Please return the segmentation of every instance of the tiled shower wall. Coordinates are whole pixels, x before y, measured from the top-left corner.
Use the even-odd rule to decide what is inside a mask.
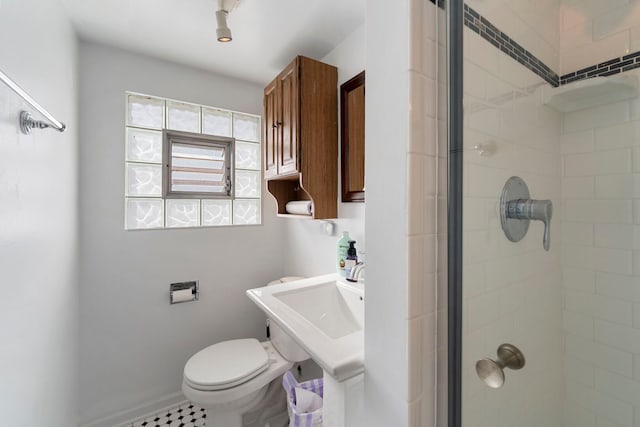
[[[633,52],[640,51],[640,1],[634,0],[564,0],[561,5],[559,18],[560,42],[561,74],[570,73],[606,60]]]
[[[567,427],[619,426],[640,427],[640,101],[636,99],[564,114],[561,149],[563,166],[562,192],[564,208],[563,225],[563,279],[565,300],[564,321],[566,354],[565,361]]]
[[[410,4],[409,101],[409,140],[407,157],[408,205],[408,260],[409,282],[407,299],[408,309],[408,365],[409,369],[408,390],[409,427],[430,427],[435,425],[437,339],[436,332],[437,290],[438,280],[447,277],[438,274],[442,265],[442,258],[437,255],[438,243],[446,232],[438,222],[436,214],[439,208],[447,205],[442,197],[446,192],[445,181],[438,179],[438,171],[446,170],[442,163],[446,150],[438,146],[438,139],[446,145],[446,137],[438,138],[438,132],[445,130],[444,113],[442,107],[447,107],[444,101],[445,87],[441,79],[444,73],[438,66],[438,50],[444,55],[444,45],[437,43],[445,37],[437,31],[444,24],[442,11],[428,0],[410,0]]]
[[[562,194],[565,207],[563,221],[563,261],[566,400],[566,427],[616,426],[635,427],[640,426],[640,238],[640,102],[636,99],[564,114],[561,149],[563,166]],[[560,15],[560,38],[562,73],[570,72],[640,50],[640,0],[573,0],[563,2]],[[637,70],[626,73],[638,76]]]
[[[506,427],[521,426],[561,426],[564,382],[562,371],[562,296],[560,258],[560,156],[559,143],[561,115],[542,103],[542,91],[548,84],[539,77],[494,47],[475,33],[465,28],[464,74],[464,144],[463,289],[463,418],[465,427],[478,426]],[[513,175],[523,177],[534,199],[552,199],[556,212],[551,225],[552,248],[548,253],[542,247],[543,225],[533,221],[525,238],[516,244],[507,240],[501,228],[498,207],[502,189],[507,180]],[[521,371],[506,371],[507,379],[503,388],[496,390],[491,389],[478,379],[475,370],[475,361],[488,357],[495,359],[498,346],[504,343],[514,344],[522,350],[527,360],[527,366]],[[495,144],[494,154],[483,155],[472,147]]]
[[[640,146],[640,102],[634,100],[563,115],[543,105],[542,87],[547,84],[473,32],[465,29],[465,156],[464,215],[465,297],[464,403],[464,425],[569,427],[640,426],[640,321],[640,266]],[[409,369],[422,374],[409,381],[410,425],[446,425],[446,278],[437,274],[446,268],[446,160],[444,45],[437,43],[438,26],[443,40],[444,13],[428,1],[412,1],[411,67],[411,128],[409,158],[409,253],[411,257],[409,293]],[[560,74],[566,73],[640,50],[640,2],[623,0],[542,0],[492,1],[468,0],[470,6]],[[551,253],[542,250],[542,224],[535,222],[521,243],[508,243],[501,230],[496,206],[504,182],[514,174],[526,179],[533,198],[550,198],[554,204]],[[506,387],[497,391],[486,388],[474,375],[475,360],[494,356],[498,344],[512,341],[528,356],[526,370],[507,373]],[[496,152],[487,158],[472,149],[476,144],[495,143]],[[433,419],[430,389],[438,383],[438,415]],[[437,328],[432,327],[433,302],[437,301]],[[434,332],[440,355],[433,355]],[[438,361],[434,372],[432,357]]]

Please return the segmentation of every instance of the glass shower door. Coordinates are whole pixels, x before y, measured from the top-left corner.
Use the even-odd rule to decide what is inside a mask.
[[[633,34],[640,33],[640,1],[611,2],[604,0],[493,1],[469,0],[464,7],[464,126],[462,257],[462,403],[461,418],[463,427],[556,427],[640,427],[640,101],[638,93],[640,46],[633,42]]]

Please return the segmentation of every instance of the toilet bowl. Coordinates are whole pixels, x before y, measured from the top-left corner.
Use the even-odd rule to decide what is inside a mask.
[[[205,348],[192,356],[187,362],[184,368],[182,390],[187,399],[196,405],[207,409],[206,427],[243,427],[243,414],[250,412],[259,413],[261,408],[265,408],[265,412],[275,413],[274,408],[281,407],[283,415],[286,411],[286,403],[281,382],[281,376],[297,362],[307,360],[310,356],[273,322],[271,322],[271,341],[260,342],[254,338],[224,341]]]

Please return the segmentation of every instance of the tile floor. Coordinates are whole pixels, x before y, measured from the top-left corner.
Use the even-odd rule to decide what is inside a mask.
[[[205,424],[206,416],[206,410],[198,407],[190,403],[186,403],[160,412],[155,415],[140,419],[133,422],[129,427],[190,427],[201,426]]]

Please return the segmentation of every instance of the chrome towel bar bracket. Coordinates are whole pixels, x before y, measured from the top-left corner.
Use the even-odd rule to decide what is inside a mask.
[[[32,118],[30,113],[26,111],[21,111],[19,118],[19,123],[21,131],[25,134],[30,134],[33,128],[43,129],[49,127],[57,130],[60,132],[64,132],[66,128],[66,125],[56,119],[27,93],[4,73],[0,70],[0,80],[4,83],[26,102],[45,118],[46,118],[49,123],[35,120]]]

